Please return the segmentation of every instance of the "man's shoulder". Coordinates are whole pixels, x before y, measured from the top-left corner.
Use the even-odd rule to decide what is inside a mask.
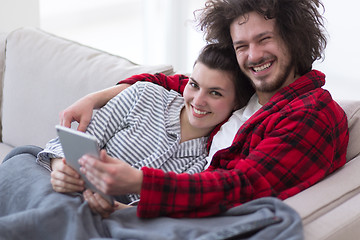
[[[305,122],[305,118],[312,119],[317,119],[316,123],[317,122],[322,122],[329,125],[335,124],[343,121],[344,117],[346,118],[345,112],[337,103],[332,97],[330,93],[326,89],[318,88],[313,90],[294,99],[281,110],[283,114],[289,117],[293,115],[303,115],[304,120]]]

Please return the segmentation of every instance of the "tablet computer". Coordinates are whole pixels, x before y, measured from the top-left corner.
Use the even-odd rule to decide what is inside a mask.
[[[85,187],[93,191],[98,193],[111,204],[113,204],[113,197],[105,194],[99,190],[87,179],[85,175],[80,172],[80,165],[77,161],[85,154],[93,156],[99,159],[99,153],[100,151],[95,137],[91,135],[69,128],[58,125],[57,124],[56,129],[60,142],[62,146],[65,157],[67,164],[76,170],[81,176],[85,183]]]

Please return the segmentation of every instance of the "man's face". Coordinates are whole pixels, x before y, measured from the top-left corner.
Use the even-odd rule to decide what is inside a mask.
[[[230,27],[230,32],[239,65],[243,72],[251,79],[252,83],[256,90],[261,104],[265,104],[279,89],[290,84],[295,80],[294,71],[291,61],[291,57],[286,46],[276,30],[274,19],[267,20],[261,15],[255,12],[250,12],[245,16],[241,16],[234,20]]]

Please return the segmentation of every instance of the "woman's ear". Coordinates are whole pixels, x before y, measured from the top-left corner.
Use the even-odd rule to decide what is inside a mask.
[[[231,110],[235,111],[239,109],[240,109],[240,105],[237,101],[234,105],[233,109]]]

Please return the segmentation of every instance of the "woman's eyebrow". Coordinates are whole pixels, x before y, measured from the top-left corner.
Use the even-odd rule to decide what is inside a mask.
[[[224,91],[226,90],[220,87],[210,87],[206,89],[212,90],[223,91]],[[189,79],[198,85],[200,85],[198,83],[193,77],[189,77]]]
[[[189,79],[195,82],[196,83],[197,83],[195,79],[194,78],[190,76]]]

